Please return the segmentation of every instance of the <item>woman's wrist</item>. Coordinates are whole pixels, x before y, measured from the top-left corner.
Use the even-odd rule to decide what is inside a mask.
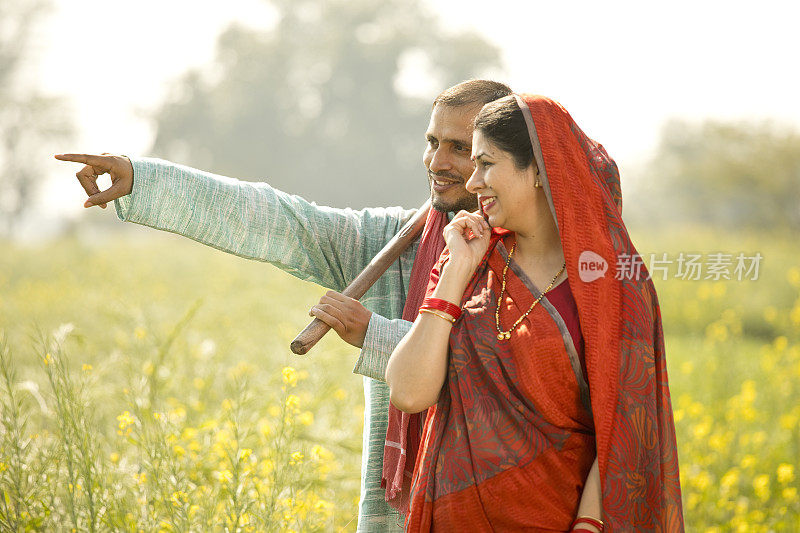
[[[465,288],[475,269],[474,265],[467,264],[463,261],[453,261],[452,258],[443,264],[440,280],[440,284],[446,277],[451,283],[462,285],[465,290]]]
[[[461,316],[461,307],[457,304],[443,299],[432,297],[425,297],[419,311],[427,310],[430,311],[441,311],[447,314],[455,321]]]
[[[431,296],[437,298],[449,301],[457,304],[461,302],[463,294],[466,288],[469,278],[465,273],[452,268],[444,268],[436,287]]]

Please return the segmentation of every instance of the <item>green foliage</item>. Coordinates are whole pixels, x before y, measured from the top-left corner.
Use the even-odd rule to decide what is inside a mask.
[[[771,123],[732,123],[708,121],[699,124],[672,120],[663,127],[659,147],[644,176],[642,201],[658,221],[707,223],[721,228],[740,229],[800,230],[800,133]]]
[[[0,341],[0,447],[3,451],[0,461],[0,530],[15,532],[41,528],[48,509],[44,471],[48,462],[48,449],[36,446],[29,434],[28,414],[30,407],[20,390],[20,385],[11,352],[3,335]]]
[[[423,185],[427,182],[421,160],[429,112],[434,93],[422,100],[399,93],[396,81],[405,67],[440,90],[490,69],[499,70],[499,52],[474,33],[449,34],[416,0],[273,1],[279,20],[270,31],[258,31],[234,25],[219,38],[215,65],[207,72],[192,71],[184,75],[163,107],[156,113],[157,135],[152,151],[155,155],[238,178],[264,180],[280,189],[329,205],[359,207],[367,205],[418,205],[425,198]]]

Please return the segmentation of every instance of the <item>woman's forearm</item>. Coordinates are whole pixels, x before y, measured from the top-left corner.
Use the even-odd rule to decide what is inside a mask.
[[[578,510],[577,516],[586,516],[602,520],[602,497],[598,459],[596,457],[587,477],[583,490]],[[581,527],[590,528],[593,526],[583,525]]]
[[[398,409],[408,412],[419,412],[436,403],[447,374],[449,337],[452,325],[449,321],[430,313],[423,313],[418,316],[409,332],[401,341],[390,356],[386,372],[386,380],[390,390],[390,400]],[[459,304],[471,273],[462,267],[446,262],[441,276],[432,296]]]

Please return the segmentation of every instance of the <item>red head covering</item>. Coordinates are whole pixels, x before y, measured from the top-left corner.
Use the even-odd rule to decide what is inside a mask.
[[[660,311],[654,285],[643,265],[639,276],[617,271],[617,265],[637,255],[621,216],[621,195],[618,169],[602,146],[588,138],[559,103],[541,96],[523,95],[516,98],[526,120],[538,167],[558,229],[585,342],[585,352],[601,477],[603,514],[609,530],[682,531],[683,525],[677,450],[667,376]],[[608,267],[604,275],[596,279],[586,275],[587,255],[597,264],[605,261]]]

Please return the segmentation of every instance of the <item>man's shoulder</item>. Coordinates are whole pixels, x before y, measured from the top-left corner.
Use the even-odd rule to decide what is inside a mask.
[[[374,221],[383,220],[390,220],[402,223],[411,218],[418,210],[417,208],[410,209],[400,206],[355,208],[347,207],[343,208],[321,205],[311,202],[312,206],[321,213],[338,214],[358,219]]]

